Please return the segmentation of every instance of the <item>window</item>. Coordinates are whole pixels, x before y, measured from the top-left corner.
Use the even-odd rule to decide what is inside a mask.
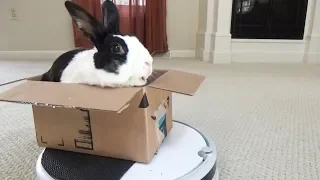
[[[232,38],[239,39],[303,39],[305,24],[308,0],[233,0],[232,16],[231,29]]]

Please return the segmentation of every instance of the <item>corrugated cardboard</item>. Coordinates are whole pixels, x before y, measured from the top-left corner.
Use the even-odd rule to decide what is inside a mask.
[[[44,82],[40,81],[40,76],[28,78],[26,82],[0,94],[0,100],[10,102],[32,104],[37,139],[39,146],[84,153],[104,156],[136,161],[146,163],[150,162],[159,147],[172,128],[172,92],[193,96],[203,81],[205,77],[189,73],[178,71],[166,71],[154,70],[153,78],[145,87],[123,88],[102,88],[93,86],[78,84],[66,84],[54,82]]]

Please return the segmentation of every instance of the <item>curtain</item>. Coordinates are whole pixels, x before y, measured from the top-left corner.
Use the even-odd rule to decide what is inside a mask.
[[[145,46],[145,27],[146,23],[145,22],[146,4],[146,0],[112,0],[116,5],[118,9],[120,17],[120,31],[125,34],[131,34],[137,36],[137,37]]]
[[[151,53],[163,53],[168,51],[167,35],[166,26],[166,0],[109,0],[114,2],[118,9],[120,17],[120,29],[122,33],[135,35],[141,42],[149,51]],[[106,0],[72,0],[76,3],[83,7],[90,13],[94,15],[98,20],[102,22],[101,4]],[[92,43],[85,38],[76,28],[73,23],[74,31],[75,43],[76,47],[92,47]]]
[[[145,36],[145,45],[150,52],[153,53],[163,53],[168,51],[167,35],[166,20],[166,0],[146,0],[146,10],[145,21],[146,19],[145,28],[146,31]]]
[[[71,1],[81,6],[82,7],[92,15],[97,18],[101,23],[102,21],[102,17],[101,4],[100,0],[73,0]],[[93,43],[85,37],[77,27],[74,22],[72,22],[74,38],[74,41],[75,47],[91,48],[93,47]]]

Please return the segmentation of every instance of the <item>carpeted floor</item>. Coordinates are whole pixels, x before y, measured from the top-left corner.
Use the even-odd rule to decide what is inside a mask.
[[[194,97],[179,95],[174,95],[173,115],[175,119],[186,122],[200,129],[211,137],[217,145],[218,151],[218,166],[220,170],[220,180],[227,180],[320,180],[320,66],[248,64],[222,65],[215,65],[187,60],[157,60],[156,67],[182,70],[206,75],[207,79]],[[36,157],[40,151],[36,144],[31,107],[27,105],[21,105],[6,103],[0,103],[0,125],[1,129],[0,138],[1,145],[0,152],[0,179],[28,180],[34,179]],[[50,66],[50,62],[38,62],[32,61],[18,62],[0,61],[0,84],[4,82],[38,74],[44,72]],[[0,87],[0,92],[13,86],[13,85]]]

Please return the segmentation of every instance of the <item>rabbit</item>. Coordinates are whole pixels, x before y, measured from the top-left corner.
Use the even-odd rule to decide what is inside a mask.
[[[93,43],[94,47],[90,49],[81,48],[68,51],[58,57],[47,72],[42,75],[42,81],[48,81],[66,83],[75,83],[92,85],[104,87],[118,87],[141,86],[146,85],[148,79],[151,75],[153,71],[153,59],[150,53],[140,41],[134,36],[121,34],[119,26],[120,17],[117,9],[115,5],[112,1],[106,0],[102,5],[103,23],[101,23],[80,6],[70,1],[65,1],[65,6],[76,25],[85,36]]]

